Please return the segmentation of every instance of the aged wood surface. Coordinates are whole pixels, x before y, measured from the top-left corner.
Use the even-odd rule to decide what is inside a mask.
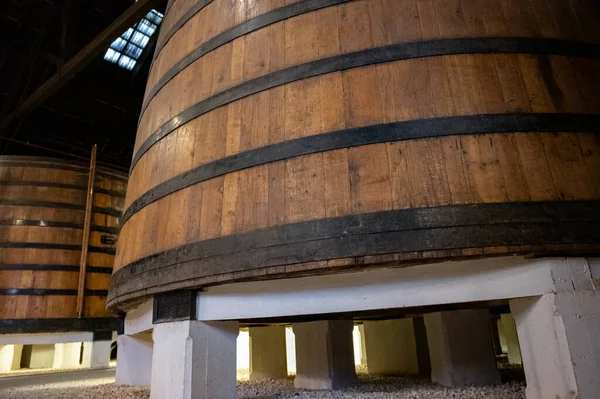
[[[88,178],[89,172],[88,166],[57,159],[45,158],[1,156],[0,164],[0,319],[76,318],[77,296]],[[118,236],[120,215],[123,209],[126,180],[123,174],[98,167],[95,178],[88,250],[86,258],[87,272],[85,279],[83,317],[106,317],[106,294],[114,261],[115,242],[110,241]]]
[[[287,255],[283,246],[258,256],[252,250],[215,258],[186,258],[194,248],[228,245],[240,236],[260,237],[263,231],[277,231],[298,223],[319,223],[381,212],[465,206],[536,204],[600,200],[600,140],[598,119],[600,114],[600,37],[596,34],[600,18],[593,0],[566,3],[558,0],[493,0],[489,2],[420,0],[262,0],[250,3],[237,0],[176,0],[167,13],[147,87],[145,103],[139,125],[109,306],[119,307],[153,293],[231,281],[308,273],[334,272],[343,268],[453,258],[545,253],[562,254],[596,253],[600,246],[589,220],[563,221],[545,231],[541,226],[529,229],[519,223],[537,223],[516,218],[501,226],[484,220],[477,226],[446,226],[448,237],[465,240],[453,244],[424,231],[402,241],[383,235],[357,238],[353,245],[366,251],[322,252],[309,231]],[[155,268],[154,275],[175,276],[164,284],[143,275],[143,270]],[[174,253],[174,264],[157,260]],[[575,231],[588,231],[586,240]]]

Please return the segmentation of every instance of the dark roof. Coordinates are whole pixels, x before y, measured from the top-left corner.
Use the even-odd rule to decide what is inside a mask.
[[[127,169],[130,164],[137,124],[151,58],[145,54],[133,71],[129,71],[98,57],[66,85],[24,118],[14,120],[0,132],[0,155],[31,155],[87,159],[94,144],[98,144],[98,163]],[[0,5],[0,121],[4,120],[25,99],[54,74],[60,67],[107,27],[132,4],[134,0],[1,0]],[[150,43],[144,51],[150,54],[154,51],[154,46]]]

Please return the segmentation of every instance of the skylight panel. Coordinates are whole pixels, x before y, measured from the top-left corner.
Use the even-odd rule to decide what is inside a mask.
[[[132,70],[141,56],[151,37],[158,29],[158,25],[162,22],[164,15],[156,10],[152,10],[137,23],[126,31],[118,38],[114,40],[104,55],[104,59],[108,61],[116,64],[128,70]]]

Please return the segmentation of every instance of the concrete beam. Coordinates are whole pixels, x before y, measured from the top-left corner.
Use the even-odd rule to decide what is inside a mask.
[[[434,263],[403,268],[389,268],[342,274],[228,284],[205,288],[197,297],[197,320],[234,320],[361,311],[463,303],[539,295],[555,290],[552,271],[565,266],[563,258],[528,260],[517,257],[508,257],[455,262]]]
[[[50,333],[28,334],[0,334],[0,345],[16,344],[27,345],[54,344],[61,343],[68,343],[92,341],[93,339],[93,332],[66,332],[64,333]]]

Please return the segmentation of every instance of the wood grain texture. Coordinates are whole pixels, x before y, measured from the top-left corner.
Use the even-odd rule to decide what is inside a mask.
[[[170,180],[185,179],[218,166],[226,171],[192,181],[149,201],[128,215],[122,230],[114,267],[116,273],[139,259],[181,247],[287,225],[376,212],[464,205],[600,199],[600,142],[597,130],[577,130],[577,115],[600,115],[600,63],[596,56],[508,52],[499,51],[450,54],[366,64],[293,80],[221,103],[169,132],[145,150],[131,171],[125,209]],[[268,16],[293,2],[298,8],[303,2],[214,0],[196,14],[168,41],[156,59],[148,83],[147,104],[138,128],[136,150],[166,122],[201,103],[255,79],[330,57],[391,45],[439,39],[476,38],[558,39],[584,43],[598,43],[594,28],[600,21],[592,0],[565,2],[554,0],[495,0],[484,3],[466,0],[353,0],[290,16],[242,34],[187,63],[154,94],[152,89],[171,68],[206,42],[254,18]],[[354,129],[438,118],[513,115],[573,115],[572,122],[550,129],[502,129],[471,133],[458,129],[451,134],[333,147],[269,161],[259,161],[237,169],[226,167],[249,151],[261,149],[276,152],[294,140],[323,137],[338,132],[355,133]],[[413,250],[399,246],[389,254],[331,257],[317,260],[231,271],[222,263],[205,266],[213,274],[193,277],[176,288],[200,286],[247,278],[339,270],[343,268],[403,262],[522,253],[579,253],[580,249],[597,250],[594,242],[537,246],[525,237],[516,244]],[[171,269],[185,281],[186,266]],[[108,306],[126,306],[118,300]],[[130,283],[143,288],[142,280]]]
[[[22,289],[62,290],[57,292],[77,291],[78,263],[81,251],[84,213],[87,179],[87,168],[64,160],[4,156],[0,158],[0,200],[20,200],[20,205],[0,205],[0,290]],[[105,272],[113,268],[114,256],[106,250],[114,249],[115,245],[103,243],[103,237],[117,238],[120,217],[96,211],[92,215],[92,230],[90,234],[87,260],[90,270],[86,277],[85,289],[95,291],[104,291],[108,290],[110,275]],[[76,295],[56,295],[51,290],[49,295],[0,295],[0,319],[76,318]],[[120,172],[99,169],[95,179],[93,203],[97,209],[123,210],[127,178]],[[107,317],[106,298],[94,295],[89,291],[85,300],[84,317]],[[59,207],[28,205],[39,201],[77,206],[78,210]],[[44,248],[45,244],[73,246],[73,249],[58,249]]]

